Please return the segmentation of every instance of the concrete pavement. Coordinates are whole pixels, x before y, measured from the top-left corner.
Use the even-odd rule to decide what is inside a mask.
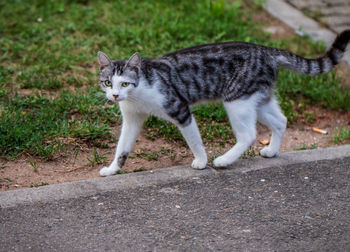
[[[332,30],[339,33],[346,29],[350,29],[350,0],[287,0],[290,4],[301,10],[314,16]]]
[[[0,203],[2,207],[0,211],[0,251],[182,251],[218,251],[346,251],[350,251],[350,157],[350,146],[341,146],[332,148],[286,153],[272,159],[258,157],[242,160],[227,169],[197,171],[186,167],[177,167],[77,182],[0,193]]]
[[[265,0],[263,4],[264,9],[270,14],[283,22],[295,30],[296,33],[309,36],[313,41],[322,41],[329,47],[333,42],[337,34],[346,29],[350,29],[350,1],[346,0],[321,0],[323,1],[315,0],[286,0],[288,1],[280,0]],[[305,15],[302,11],[306,9],[315,13],[320,12],[324,17],[323,22],[327,24],[328,28],[313,19]],[[350,67],[350,50],[347,50],[342,60]]]

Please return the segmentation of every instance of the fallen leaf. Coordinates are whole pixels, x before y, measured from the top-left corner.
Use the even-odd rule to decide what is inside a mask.
[[[267,145],[271,142],[267,139],[264,139],[259,141],[262,145]]]

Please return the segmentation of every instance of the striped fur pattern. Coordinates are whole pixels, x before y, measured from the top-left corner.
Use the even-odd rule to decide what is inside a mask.
[[[268,126],[272,131],[272,140],[268,150],[262,151],[262,155],[268,157],[276,155],[284,132],[285,120],[273,95],[273,89],[277,74],[277,67],[281,66],[302,74],[315,75],[330,71],[341,59],[346,49],[350,36],[350,30],[346,30],[338,36],[330,49],[321,57],[314,59],[308,59],[294,54],[288,51],[249,43],[237,42],[227,42],[196,46],[169,53],[158,59],[141,58],[137,52],[129,60],[111,61],[106,54],[99,52],[100,73],[100,83],[102,88],[106,93],[107,98],[120,103],[122,110],[123,118],[135,118],[128,121],[129,125],[137,116],[139,125],[150,114],[156,115],[175,123],[185,135],[198,130],[191,112],[190,107],[199,102],[211,100],[219,100],[223,101],[236,137],[241,138],[231,150],[214,161],[214,165],[225,166],[235,161],[255,139],[255,130],[249,133],[252,139],[242,132],[258,121]],[[105,167],[101,175],[110,175],[120,169],[132,147],[133,143],[127,143],[128,148],[124,148],[118,144],[116,157],[110,167]],[[195,156],[195,168],[204,168],[207,161],[202,145],[199,134],[195,133],[196,137],[192,143],[185,137]],[[230,118],[244,121],[247,116],[248,110],[252,119],[243,126]],[[136,139],[139,129],[135,129],[131,134],[132,142]],[[231,104],[250,107],[246,109],[236,107]],[[263,113],[273,114],[271,118]],[[127,142],[126,138],[121,136],[122,140]]]

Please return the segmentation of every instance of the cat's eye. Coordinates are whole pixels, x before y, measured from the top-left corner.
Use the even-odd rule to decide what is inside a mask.
[[[130,83],[126,82],[124,82],[120,85],[123,87],[125,87],[129,86]]]
[[[107,80],[105,81],[104,82],[105,86],[110,87],[112,86],[112,82],[108,80]]]

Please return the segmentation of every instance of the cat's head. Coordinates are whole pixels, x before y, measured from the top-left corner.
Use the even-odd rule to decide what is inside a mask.
[[[101,52],[98,52],[98,59],[100,67],[100,75],[99,79],[101,87],[105,92],[107,99],[112,101],[117,102],[124,100],[136,89],[139,83],[139,76],[141,65],[141,59],[139,53],[135,53],[128,61],[113,61],[105,54]]]

